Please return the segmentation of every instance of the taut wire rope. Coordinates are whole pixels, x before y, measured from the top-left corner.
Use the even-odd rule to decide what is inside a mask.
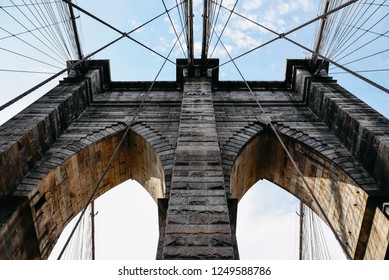
[[[213,68],[213,69],[220,68],[220,67],[230,63],[257,50],[278,40],[284,38],[288,35],[309,25],[323,18],[344,8],[358,1],[359,0],[351,0],[332,10],[328,11],[328,12],[318,16],[300,25],[285,33],[279,33],[274,31],[270,31],[273,33],[277,35],[278,36],[264,43],[233,58],[223,63],[218,66]],[[263,28],[265,27],[264,26],[254,21],[250,21]],[[269,31],[272,29],[268,28],[264,28],[267,30]],[[230,9],[225,8],[228,10]]]
[[[172,19],[170,15],[170,12],[169,12],[165,2],[165,0],[162,0],[163,5],[169,20],[175,35],[178,40],[178,42],[182,51],[185,57],[185,52],[181,43],[181,41],[176,29],[176,28]]]
[[[63,69],[51,77],[43,81],[30,89],[26,91],[4,104],[0,106],[0,111],[1,111],[13,104],[19,100],[33,92],[44,85],[70,70],[73,69],[82,63],[86,61],[95,55],[123,38],[132,38],[128,35],[139,29],[160,17],[164,15],[166,11],[160,14],[144,23],[140,25],[128,32],[122,32],[105,22],[79,7],[73,3],[66,0],[61,0],[67,3],[71,3],[72,6],[91,17],[108,26],[121,34],[121,36],[88,55]],[[22,56],[41,63],[48,64],[41,61],[12,51],[4,48],[0,47],[0,49],[8,52]],[[151,51],[158,54],[161,57],[177,66],[177,67],[182,68],[183,66],[177,64],[169,59],[158,53],[153,50]],[[61,68],[54,65],[50,65],[52,66],[61,69]],[[176,7],[176,6],[168,10],[170,11]]]
[[[105,21],[94,15],[77,5],[67,0],[61,0],[66,3],[67,3],[72,6],[76,9],[85,14],[104,25],[116,32],[123,35],[127,38],[160,57],[168,61],[174,65],[181,68],[183,67],[179,65],[175,62],[168,58],[164,56],[160,53],[156,51],[144,44],[130,36],[130,34],[144,26],[149,23],[164,15],[172,10],[176,8],[176,6],[175,6],[164,12],[156,16],[150,20],[141,25],[129,32],[123,32]]]
[[[96,54],[115,43],[125,37],[125,35],[122,35],[94,52],[84,57],[83,59],[79,60],[73,64],[63,69],[54,75],[45,80],[28,90],[21,94],[4,104],[0,106],[0,111],[1,111],[10,106],[19,100],[23,98],[36,90],[51,81],[68,71],[69,71],[80,65]],[[0,49],[4,49],[2,48],[0,47]]]

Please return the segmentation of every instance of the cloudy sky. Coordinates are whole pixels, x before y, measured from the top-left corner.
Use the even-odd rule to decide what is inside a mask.
[[[224,0],[222,8],[217,7],[218,21],[210,46],[209,55],[218,58],[223,65],[220,69],[220,78],[224,80],[242,80],[221,43],[216,45],[218,35],[222,35],[223,44],[233,58],[248,53],[235,61],[246,80],[283,80],[286,59],[311,57],[309,52],[280,38],[269,45],[265,44],[278,36],[273,33],[285,33],[320,14],[323,1],[297,0],[293,1],[277,0],[252,0],[248,1]],[[116,188],[96,202],[99,213],[96,218],[97,238],[97,257],[103,259],[121,259],[128,258],[154,259],[157,240],[157,208],[150,196],[136,183],[127,183]],[[242,259],[297,259],[297,200],[270,183],[261,181],[247,193],[239,205],[238,230],[238,242]],[[50,52],[55,47],[49,45],[39,31],[29,32],[25,30],[38,29],[22,15],[31,12],[25,7],[6,7],[15,4],[23,4],[22,0],[7,1],[0,10],[0,47],[1,65],[0,86],[1,90],[0,105],[4,103],[62,69],[66,60],[74,58],[73,54]],[[167,55],[182,30],[177,9],[173,9],[170,14],[173,26],[168,16],[164,15],[142,28],[130,34],[133,38],[152,48],[154,53],[128,39],[123,39],[95,56],[92,59],[110,59],[112,80],[153,80],[165,60],[156,54]],[[164,2],[167,8],[176,6],[177,0],[153,1],[125,0],[79,0],[74,2],[123,32],[128,32],[165,11]],[[389,68],[389,59],[387,53],[387,36],[376,37],[372,32],[364,32],[362,39],[357,39],[361,33],[354,34],[351,28],[349,43],[328,39],[323,52],[356,71]],[[81,17],[77,19],[84,55],[87,55],[121,35],[91,18],[77,12]],[[335,78],[343,85],[388,118],[388,95],[335,68],[331,68]],[[319,23],[313,23],[287,36],[312,50]],[[369,20],[360,29],[370,29],[377,34],[384,34],[388,21],[385,15],[389,10],[368,10],[375,21]],[[2,123],[57,83],[55,81],[0,113]],[[197,58],[201,52],[202,0],[194,0],[195,51]],[[158,80],[175,80],[175,64],[167,63]],[[388,81],[384,79],[386,72],[364,72],[364,76],[388,87]],[[335,259],[344,258],[331,238],[329,242]],[[174,60],[185,55],[178,43],[170,58]],[[10,72],[3,70],[30,71],[35,73]],[[353,51],[349,55],[342,47]],[[151,216],[139,217],[140,212]],[[340,22],[342,18],[336,18],[333,22]],[[367,56],[371,58],[353,62]],[[129,244],[127,240],[134,240],[135,244]],[[363,47],[369,41],[375,43]],[[253,22],[260,23],[266,30]],[[232,8],[236,13],[230,16]],[[369,2],[386,2],[382,0]]]

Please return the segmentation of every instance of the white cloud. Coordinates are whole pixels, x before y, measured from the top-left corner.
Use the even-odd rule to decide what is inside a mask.
[[[277,10],[279,11],[280,15],[283,15],[291,12],[296,10],[298,7],[297,3],[295,2],[290,2],[292,3],[286,2],[282,2],[278,5]]]
[[[140,25],[140,24],[137,19],[133,18],[129,18],[131,19],[128,19],[128,23],[132,29],[133,28],[134,28]]]
[[[223,6],[229,9],[232,9],[234,6],[236,2],[236,0],[224,0],[223,2]]]
[[[238,214],[237,236],[241,259],[295,259],[297,250],[296,239],[297,234],[296,225],[296,216],[293,210],[296,204],[296,200],[276,186],[266,181],[261,181],[251,189],[239,203]]]
[[[289,260],[298,258],[298,249],[299,223],[297,214],[298,200],[287,192],[267,181],[258,181],[245,195],[239,203],[237,226],[237,233],[238,247],[241,259],[268,259]],[[324,222],[320,221],[326,238],[327,244],[331,254],[332,259],[343,259],[345,258],[333,234],[325,224]]]
[[[228,39],[230,44],[231,44],[236,47],[241,49],[245,49],[252,48],[258,46],[262,42],[255,37],[246,32],[244,32],[234,28],[235,29],[226,29],[224,33],[224,37]]]
[[[301,10],[305,12],[307,12],[311,11],[314,7],[313,1],[305,0],[299,0],[295,1],[282,1],[278,4],[277,9],[281,15],[289,14],[290,13]]]
[[[298,2],[301,7],[302,7],[304,12],[308,12],[313,10],[315,9],[315,5],[314,1],[308,0],[299,0],[296,2]]]
[[[243,3],[242,8],[246,10],[251,11],[253,9],[257,9],[261,7],[263,3],[263,0],[253,0],[251,1],[247,1]]]
[[[239,30],[243,30],[255,29],[259,29],[260,27],[252,22],[242,18],[238,18],[233,21],[234,28],[238,29]],[[246,17],[248,18],[255,22],[258,22],[257,15],[250,15]]]
[[[194,44],[194,51],[195,57],[200,57],[202,49],[202,43],[198,41],[197,40]]]

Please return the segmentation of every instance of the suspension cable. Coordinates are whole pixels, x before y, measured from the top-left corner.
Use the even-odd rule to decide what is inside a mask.
[[[86,61],[93,56],[108,47],[125,37],[125,33],[123,35],[112,41],[94,52],[86,56],[82,59],[60,71],[54,75],[28,90],[21,94],[4,104],[0,106],[0,111],[1,111],[13,104],[19,100],[33,92],[44,85],[63,74],[68,71],[69,71],[75,67]],[[0,49],[6,50],[4,49],[0,47]]]
[[[64,69],[63,69],[51,77],[43,81],[37,85],[14,98],[8,102],[0,106],[0,111],[1,111],[13,104],[24,97],[28,95],[34,91],[39,88],[68,71],[79,65],[96,54],[120,40],[125,37],[133,39],[127,35],[132,33],[165,14],[166,12],[161,13],[161,14],[131,30],[130,32],[124,33],[115,28],[107,23],[103,23],[110,26],[118,32],[122,35],[120,37],[114,40],[92,53],[82,59],[77,61],[74,65],[71,65]],[[102,20],[92,15],[88,12],[79,7],[73,3],[66,0],[61,0],[70,4],[77,9],[84,13],[91,16],[95,19],[99,21],[103,22]],[[0,47],[0,50],[4,50],[36,61],[46,64],[46,63],[35,59]],[[179,65],[167,58],[160,54],[157,54],[162,57],[166,60],[176,65],[181,68],[184,66]],[[170,11],[176,7],[174,7],[168,10]],[[53,65],[49,65],[55,67],[61,69]]]
[[[180,37],[179,37],[176,29],[172,19],[166,5],[165,0],[162,0],[163,5],[165,9],[167,15],[169,19],[171,25],[176,37],[177,38],[182,51],[185,57],[185,52],[183,47],[181,43]]]
[[[5,48],[1,47],[0,46],[0,50],[2,50],[13,54],[21,57],[27,58],[27,59],[35,61],[46,65],[51,66],[58,69],[60,69],[62,68],[55,65],[45,62],[41,60],[36,59],[32,57],[25,55],[22,54]]]
[[[9,8],[22,7],[33,6],[44,5],[44,3],[40,3],[36,2],[37,3],[25,4],[18,4],[10,5],[0,6],[0,8]],[[63,0],[58,0],[56,1],[51,1],[47,3],[56,3],[61,1]]]
[[[237,5],[239,0],[235,0],[234,6],[233,7],[225,23],[221,32],[220,38],[218,35],[217,41],[211,53],[210,57],[212,57],[214,52],[215,52],[216,48],[219,43],[221,37],[224,33],[227,26],[232,16],[233,12],[235,9]],[[215,30],[215,27],[212,29]]]
[[[59,47],[55,45],[54,42],[47,37],[43,32],[44,30],[49,37],[51,37],[50,36],[46,29],[41,30],[41,28],[38,28],[33,24],[36,29],[46,40],[49,43],[60,53],[62,52],[61,48],[57,48]],[[37,16],[32,10],[30,7],[31,6],[26,6],[28,9],[30,13],[35,19],[37,22],[41,27],[45,25],[45,24],[41,22],[41,21]],[[65,17],[62,21],[62,23],[65,23],[67,20]],[[25,3],[26,4],[24,0],[22,0],[24,4]],[[37,8],[35,7],[34,7],[35,9]],[[67,57],[65,56],[64,56],[65,58]],[[56,22],[58,22],[57,20]]]
[[[370,58],[374,56],[376,56],[386,52],[389,52],[389,49],[388,49],[381,51],[365,56],[346,63],[342,63],[343,67],[344,66],[357,62]],[[334,67],[332,68],[329,69],[332,70],[336,68],[337,67]],[[361,71],[360,69],[359,72]],[[357,72],[359,71],[354,71]]]
[[[364,29],[360,27],[348,25],[349,24],[344,24],[345,26],[355,29],[366,32],[367,33],[373,34],[375,35],[379,35],[383,37],[389,38],[389,36],[382,33],[375,32],[370,30]]]
[[[363,73],[380,72],[385,72],[389,71],[389,68],[386,68],[382,69],[378,69],[362,70],[354,70],[355,73]],[[345,73],[349,74],[349,72],[343,71],[339,72],[332,72],[330,73],[334,75],[337,74],[347,74]]]
[[[217,23],[219,19],[220,14],[222,5],[223,4],[223,0],[221,0],[221,2],[219,6],[219,9],[217,11],[215,20],[213,24],[214,28],[213,26],[212,31],[210,38],[210,41],[211,43],[214,35],[214,30],[216,27]],[[214,4],[216,6],[220,3],[215,2],[215,0],[211,0]]]
[[[43,74],[52,75],[57,73],[50,72],[36,71],[24,70],[8,69],[0,69],[1,72],[7,72],[22,73],[39,74]]]
[[[26,34],[36,31],[40,29],[45,29],[53,26],[56,25],[63,23],[63,21],[59,21],[61,22],[57,22],[45,25],[38,28],[30,29],[29,30],[17,33],[3,37],[0,37],[0,40],[4,40],[7,39]]]
[[[363,34],[352,42],[350,43],[348,43],[349,42],[354,35],[355,35],[358,30],[354,30],[354,32],[351,32],[351,30],[344,35],[343,34],[343,39],[339,42],[337,47],[332,50],[332,53],[330,57],[334,59],[345,51],[361,38]],[[366,23],[367,23],[370,18],[379,10],[378,6],[360,25],[359,27],[361,27]],[[363,17],[368,11],[370,7],[369,7],[365,9],[365,10],[360,16],[357,21],[354,25],[356,25]],[[351,35],[348,34],[352,33],[351,34]],[[347,43],[347,47],[346,44]]]
[[[72,57],[71,53],[67,45],[65,37],[62,30],[63,29],[58,26],[55,26],[55,30],[54,34],[56,34],[55,37],[57,37],[59,42],[63,42],[58,44],[65,47],[64,48],[64,49],[66,53],[67,53],[69,57]],[[43,10],[42,10],[40,6],[37,7],[41,10],[43,17],[44,18],[50,18],[51,21],[58,21],[57,17],[53,8],[52,5],[45,3],[44,7],[43,7],[46,12],[45,14]],[[47,0],[45,0],[46,3]]]
[[[332,39],[325,56],[332,57],[349,39],[349,38],[353,36],[355,32],[351,35],[352,29],[348,27],[342,29],[339,23],[337,29]],[[364,10],[364,6],[360,0],[353,8],[351,12],[346,13],[346,15],[342,16],[341,21],[348,25],[345,26],[352,26],[352,25],[356,26],[362,20],[364,16],[367,12],[367,9]]]
[[[23,12],[23,10],[18,7],[17,6],[18,11],[36,28],[38,28],[37,27],[30,17],[26,15],[27,14]],[[35,34],[31,34],[46,47],[51,51],[58,56],[58,54],[41,39],[37,36]],[[18,23],[27,30],[29,29],[25,26],[18,20],[6,11],[5,12],[10,16]],[[38,29],[39,32],[46,40],[48,42],[52,45],[52,42],[44,35],[40,29]],[[27,6],[28,9],[35,19],[36,20],[40,23],[36,16],[31,10],[29,6]],[[39,49],[34,47],[35,50],[36,48],[39,52],[40,51]],[[14,4],[16,4],[11,0],[9,0]],[[24,0],[23,1],[23,3],[25,3]]]
[[[185,30],[185,26],[183,22],[183,9],[182,7],[183,3],[182,1],[179,5],[178,0],[175,0],[176,4],[176,7],[177,11],[181,26],[182,30]],[[186,35],[186,34],[184,31],[184,36],[185,42],[188,42]],[[186,57],[186,53],[184,50],[184,57]]]
[[[47,32],[48,36],[52,39],[50,40],[57,45],[58,49],[60,49],[64,57],[72,58],[69,50],[67,46],[62,38],[62,34],[61,29],[59,25],[55,25],[49,28],[48,28]],[[45,13],[43,9],[47,10],[48,11],[47,4],[46,3],[43,7],[39,5],[39,6],[34,5],[33,7],[35,11],[34,13],[38,14],[40,18],[45,25],[50,25],[50,21],[51,22],[57,22],[58,20],[51,18],[51,20],[47,17],[51,17],[49,13],[50,12]],[[32,3],[32,0],[29,1]]]
[[[281,33],[281,34],[270,29],[271,28],[266,28],[262,25],[254,21],[251,22],[277,35],[278,36],[258,46],[239,55],[217,66],[212,69],[213,70],[232,62],[257,50],[277,40],[285,37],[285,36],[290,34],[303,28],[312,23],[317,21],[322,18],[334,13],[358,1],[359,0],[351,0],[338,7],[331,10],[310,20],[305,23],[300,25],[285,33]]]
[[[278,34],[278,37],[272,39],[242,54],[237,56],[234,58],[230,57],[228,61],[215,67],[214,69],[222,66],[232,62],[235,64],[234,61],[250,53],[271,43],[281,38],[282,38],[313,54],[316,52],[306,47],[287,37],[286,36],[300,29],[317,20],[342,9],[356,2],[358,0],[352,0],[329,11],[291,30],[285,33]],[[368,83],[373,86],[389,94],[389,89],[385,88],[384,86],[380,85],[369,79],[351,70],[332,60],[331,59],[320,54],[317,54],[318,57],[322,58],[322,59],[331,63],[345,71]]]
[[[175,62],[170,59],[165,57],[160,53],[156,51],[135,39],[128,35],[130,34],[142,27],[162,16],[166,14],[168,12],[166,11],[156,16],[150,20],[141,25],[134,29],[129,32],[123,32],[118,29],[105,21],[92,14],[84,9],[73,3],[67,0],[61,0],[66,3],[67,3],[72,6],[76,9],[85,14],[116,32],[123,35],[127,38],[143,47],[164,59],[175,65],[180,68],[183,68],[183,66],[179,65]],[[174,6],[168,10],[169,12],[177,6]]]
[[[44,52],[40,49],[32,45],[24,40],[20,39],[19,37],[15,36],[15,37],[28,45],[39,52],[52,59],[60,63],[62,63],[63,62],[59,60],[48,54]],[[7,14],[20,25],[26,30],[28,30],[28,28],[16,18],[6,10],[5,9],[1,9]],[[33,33],[31,33],[34,37],[49,49],[52,51],[54,51],[45,43],[37,36]],[[9,32],[8,32],[7,33],[11,35],[13,34]],[[54,52],[56,55],[58,54]],[[34,27],[36,28],[35,24]],[[27,15],[26,17],[28,18]],[[4,30],[3,27],[2,29]]]
[[[344,48],[342,52],[339,53],[335,56],[332,58],[334,59],[338,56],[344,52],[358,41],[369,31],[376,25],[384,19],[389,16],[389,13],[388,13],[377,22],[373,25],[367,30],[352,42],[346,47]],[[363,47],[369,44],[382,37],[381,34],[361,46],[338,59],[338,61],[343,59],[347,57],[351,54],[357,51]],[[383,34],[384,35],[385,35],[389,33],[389,31],[388,31]]]
[[[375,87],[389,94],[389,89],[365,77],[334,61],[318,53],[318,57],[322,58],[324,60],[329,62],[333,64],[339,68],[349,73],[358,78]],[[284,39],[294,44],[307,51],[311,53],[314,53],[314,51],[291,39],[287,37],[284,37]]]

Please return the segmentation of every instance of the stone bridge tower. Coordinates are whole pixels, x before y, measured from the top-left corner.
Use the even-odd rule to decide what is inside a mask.
[[[131,177],[141,183],[159,205],[160,238],[156,256],[160,259],[239,259],[235,230],[237,203],[251,186],[260,179],[267,179],[299,198],[329,223],[349,258],[354,259],[388,259],[389,221],[382,204],[389,201],[389,121],[336,83],[331,77],[313,75],[307,60],[288,60],[284,82],[249,82],[253,95],[242,82],[219,81],[217,70],[200,76],[196,70],[187,74],[177,67],[177,80],[173,82],[157,82],[144,100],[150,82],[110,82],[109,61],[89,61],[84,75],[65,78],[59,85],[0,127],[0,259],[46,259],[64,227],[86,204],[92,193],[95,198]],[[269,124],[275,128],[309,186],[304,183]],[[95,193],[92,192],[116,148],[118,151]],[[214,67],[219,62],[212,59],[210,66]],[[266,115],[260,109],[255,99],[260,102]]]

